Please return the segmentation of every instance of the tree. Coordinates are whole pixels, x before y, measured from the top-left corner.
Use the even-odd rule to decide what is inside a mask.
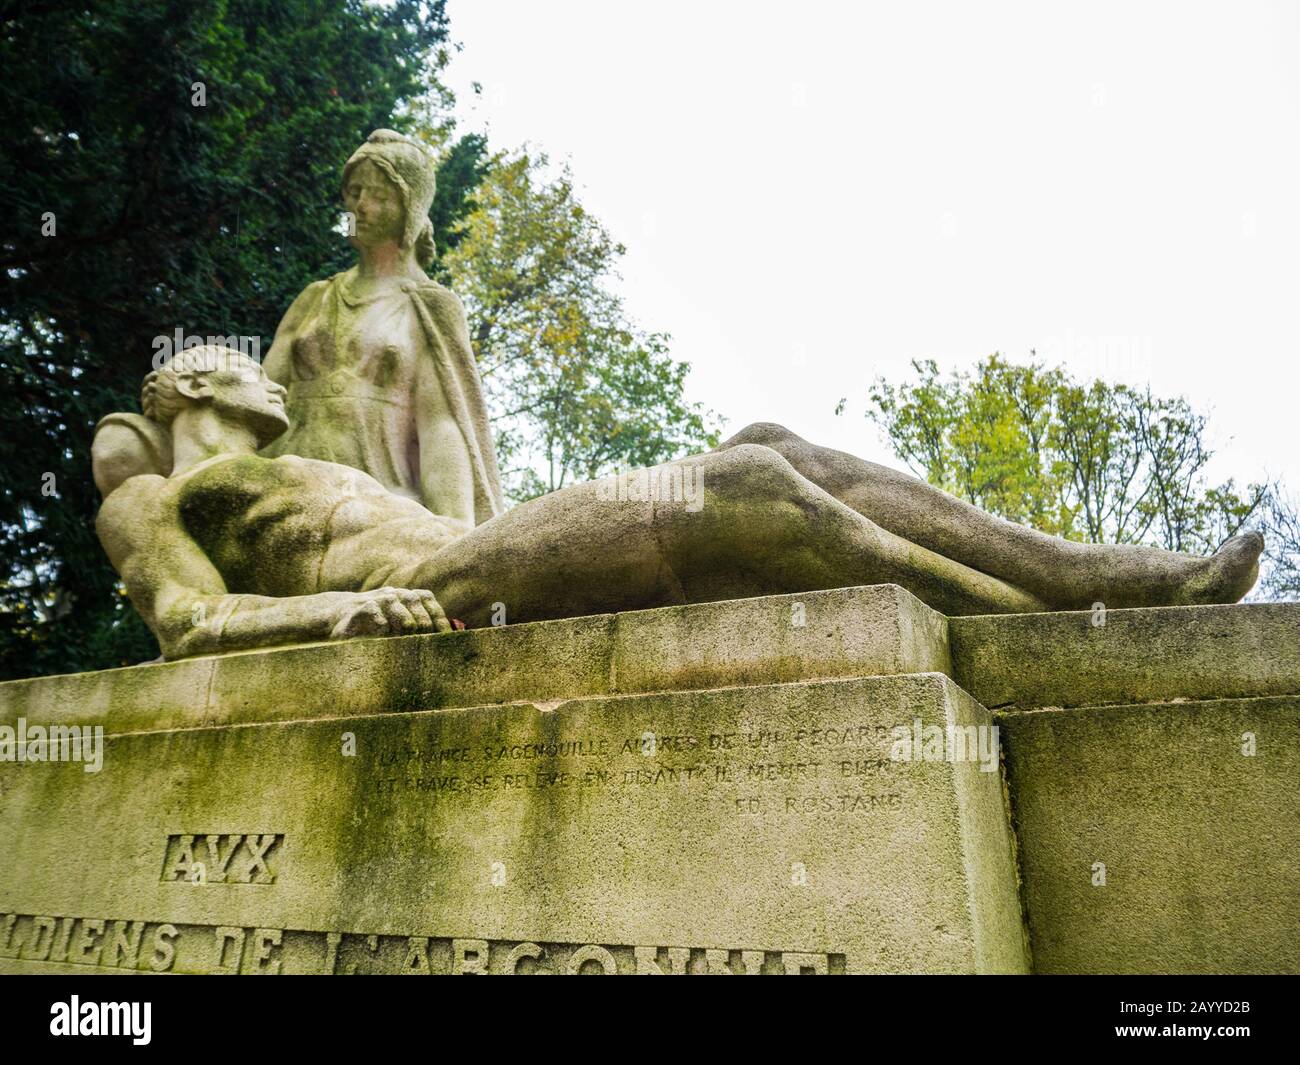
[[[871,387],[872,416],[886,431],[898,455],[919,475],[986,510],[1054,533],[1067,533],[1073,525],[1073,514],[1062,506],[1064,469],[1046,446],[1053,419],[1053,400],[1060,387],[1059,374],[1037,366],[1015,367],[995,356],[982,364],[978,377],[943,380],[933,360],[912,363],[920,380],[896,388],[880,378]]]
[[[257,337],[264,352],[286,307],[306,283],[348,266],[352,253],[337,232],[340,164],[374,127],[412,127],[407,104],[434,90],[447,32],[443,0],[398,0],[382,5],[353,0],[48,0],[41,4],[7,5],[0,14],[0,96],[6,121],[0,131],[0,385],[8,401],[0,444],[0,677],[99,668],[153,657],[157,645],[126,602],[92,531],[98,500],[90,475],[89,447],[96,419],[113,410],[135,409],[138,383],[151,366],[154,337],[174,332]],[[453,150],[438,222],[445,236],[454,230],[480,145]]]
[[[1062,368],[1011,364],[996,354],[980,362],[972,373],[955,372],[943,378],[933,360],[913,361],[917,380],[896,385],[879,377],[870,388],[867,415],[884,432],[896,453],[920,477],[992,513],[1055,535],[1088,542],[1145,543],[1176,551],[1208,553],[1249,526],[1264,530],[1267,544],[1262,597],[1294,596],[1300,588],[1300,520],[1278,486],[1264,481],[1239,489],[1232,479],[1218,485],[1207,482],[1207,468],[1213,454],[1206,441],[1207,419],[1181,398],[1159,398],[1150,391],[1100,381],[1076,382]]]
[[[1300,511],[1295,500],[1278,489],[1270,495],[1262,527],[1267,540],[1270,565],[1265,577],[1262,598],[1295,600],[1300,599]]]
[[[449,126],[433,146],[441,148],[435,195],[430,212],[437,258],[431,271],[432,276],[445,283],[449,281],[445,264],[446,258],[464,236],[459,224],[478,207],[474,194],[487,175],[489,154],[485,136],[472,134],[452,140],[453,127]]]
[[[716,417],[683,397],[688,365],[670,358],[667,335],[642,333],[628,322],[621,300],[613,289],[617,260],[626,251],[578,202],[567,167],[550,177],[547,157],[521,151],[495,156],[473,198],[476,205],[457,229],[458,241],[439,260],[448,282],[465,303],[473,344],[488,397],[507,494],[518,501],[598,476],[612,467],[645,466],[718,444]]]

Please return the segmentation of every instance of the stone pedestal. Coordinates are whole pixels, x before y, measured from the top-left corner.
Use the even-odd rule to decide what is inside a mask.
[[[1035,971],[1055,973],[1300,973],[1300,604],[1254,605],[1109,611],[1102,618],[1083,613],[956,619],[949,621],[955,672],[965,688],[998,710],[1019,847]]]
[[[298,647],[0,685],[0,726],[102,725],[106,739],[99,773],[78,762],[0,763],[0,971],[285,972],[732,972],[1296,971],[1300,925],[1296,796],[1300,671],[1283,660],[1262,673],[1243,660],[1248,645],[1296,623],[1300,611],[1249,607],[1113,612],[1106,632],[1080,614],[948,620],[887,585],[448,634]],[[1070,667],[1088,652],[1115,663]]]

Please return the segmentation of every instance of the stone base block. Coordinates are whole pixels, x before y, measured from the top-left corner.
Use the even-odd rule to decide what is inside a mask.
[[[433,635],[345,641],[269,649],[87,673],[0,683],[0,724],[17,720],[99,722],[114,732],[471,706],[516,701],[545,702],[582,696],[767,684],[820,678],[950,672],[947,620],[896,585],[880,585],[657,609]]]
[[[109,735],[101,773],[85,773],[78,763],[0,766],[5,806],[0,832],[0,877],[0,970],[26,971],[302,972],[1023,972],[1029,968],[998,763],[980,765],[974,736],[989,714],[940,673],[577,699],[549,706],[526,704],[128,732]],[[895,726],[922,739],[969,727],[969,760],[894,760]]]
[[[1026,909],[1035,972],[1300,972],[1300,603],[944,619],[901,590],[881,585],[447,634],[307,646],[0,684],[0,735],[23,724],[104,726],[107,750],[99,774],[76,763],[0,763],[0,971],[559,972],[1019,972],[1030,965],[1019,907]],[[948,762],[947,725],[988,738],[989,706],[1000,729],[1006,776],[970,756]],[[920,740],[919,760],[893,758],[898,727]],[[930,733],[944,734],[937,762],[925,758]]]
[[[1187,699],[1218,699],[1300,693],[1300,602],[1126,609],[1011,615],[949,618],[953,678],[990,709],[1080,706]]]
[[[1298,973],[1300,963],[1300,696],[1047,709],[999,715],[1023,873],[1023,888],[1036,971],[1054,973]]]

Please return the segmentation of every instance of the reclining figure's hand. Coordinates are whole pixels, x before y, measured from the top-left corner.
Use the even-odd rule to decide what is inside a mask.
[[[379,636],[451,631],[452,626],[431,591],[384,587],[372,591],[348,594],[338,613],[338,619],[330,634],[330,639],[343,639],[355,637]]]

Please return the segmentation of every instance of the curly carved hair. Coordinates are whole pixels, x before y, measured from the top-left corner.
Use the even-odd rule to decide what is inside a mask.
[[[236,365],[256,362],[248,356],[228,347],[206,345],[184,349],[165,361],[161,367],[151,372],[144,378],[141,395],[141,406],[145,417],[162,426],[169,426],[188,402],[177,389],[177,378],[182,374],[205,374]]]

